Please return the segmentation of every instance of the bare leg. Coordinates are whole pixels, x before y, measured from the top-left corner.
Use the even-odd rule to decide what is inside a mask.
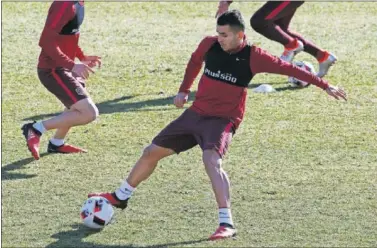
[[[66,129],[74,126],[83,125],[87,124],[95,120],[98,115],[98,109],[90,98],[86,98],[77,102],[71,106],[70,111],[64,112],[58,116],[52,118],[44,121],[42,123],[46,130],[57,129]]]
[[[70,129],[70,127],[62,127],[57,129],[54,136],[52,137],[55,139],[65,139],[66,136]],[[72,111],[70,109],[66,108],[65,107],[64,112],[67,112]]]
[[[204,161],[206,171],[211,181],[212,187],[214,192],[218,207],[221,208],[230,208],[230,194],[229,190],[230,188],[230,184],[229,179],[225,171],[221,168],[222,160],[218,153],[214,150],[205,150],[203,153],[203,163]]]
[[[175,154],[173,150],[165,148],[152,144],[145,148],[142,155],[136,163],[127,177],[126,179],[127,183],[133,187],[138,186],[141,182],[147,179],[153,172],[157,165],[158,161],[165,157]]]

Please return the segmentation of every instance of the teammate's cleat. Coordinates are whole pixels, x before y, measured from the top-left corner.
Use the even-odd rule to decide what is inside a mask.
[[[64,144],[60,146],[57,146],[49,142],[47,152],[50,153],[73,153],[88,152],[85,150],[68,144]]]
[[[28,123],[23,125],[21,128],[22,131],[27,143],[27,146],[33,157],[37,160],[40,158],[39,152],[40,140],[41,132],[40,132],[32,126],[35,122],[31,123]]]
[[[285,48],[283,53],[280,58],[281,59],[287,62],[292,62],[295,55],[300,52],[304,50],[304,46],[302,42],[298,40],[296,40],[296,46],[293,48]]]
[[[92,197],[97,196],[103,197],[109,201],[111,205],[115,206],[114,207],[122,209],[122,210],[126,208],[128,203],[129,198],[128,198],[125,200],[121,200],[117,197],[115,193],[114,192],[112,193],[90,193],[88,194],[88,198]]]
[[[328,52],[327,51],[323,59],[324,60],[319,61],[319,70],[317,74],[317,76],[321,78],[325,76],[328,72],[329,69],[337,60],[336,56]]]
[[[230,225],[223,223],[222,222],[215,232],[209,238],[209,240],[213,241],[216,240],[229,238],[237,236],[236,235],[236,229],[234,228]]]

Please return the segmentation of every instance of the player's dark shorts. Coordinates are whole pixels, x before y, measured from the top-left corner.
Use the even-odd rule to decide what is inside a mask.
[[[297,8],[301,6],[304,2],[305,1],[269,1],[266,3],[253,15],[252,20],[255,22],[262,21],[266,20],[273,21],[280,19],[287,16],[293,15]]]
[[[54,69],[48,69],[38,68],[38,76],[42,84],[52,93],[68,108],[69,108],[76,102],[89,97],[89,96],[85,88],[85,82],[83,79],[73,76],[71,71],[67,69],[59,67]]]
[[[201,115],[190,109],[187,109],[182,115],[167,126],[153,139],[152,143],[156,145],[174,150],[177,154],[192,148],[198,144],[202,150],[213,149],[217,151],[221,158],[224,156],[230,144],[235,131],[235,127],[232,121],[226,118]]]

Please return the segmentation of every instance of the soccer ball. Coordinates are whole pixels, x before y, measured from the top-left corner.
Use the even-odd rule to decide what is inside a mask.
[[[101,229],[105,227],[111,220],[114,214],[114,210],[112,206],[107,199],[102,197],[96,196],[87,199],[81,209],[80,214],[82,220],[84,225],[90,228],[97,229]]]
[[[293,62],[293,64],[312,73],[313,74],[315,74],[315,70],[312,64],[308,62],[302,61],[295,61],[297,62]],[[292,85],[296,87],[305,87],[309,85],[309,83],[299,80],[296,78],[292,77],[288,77],[288,82]]]

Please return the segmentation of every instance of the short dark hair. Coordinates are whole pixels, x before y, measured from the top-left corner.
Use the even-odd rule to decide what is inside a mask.
[[[233,29],[237,31],[245,31],[245,23],[240,11],[235,9],[233,9],[225,12],[217,18],[217,25],[224,26],[224,25],[228,25]]]

